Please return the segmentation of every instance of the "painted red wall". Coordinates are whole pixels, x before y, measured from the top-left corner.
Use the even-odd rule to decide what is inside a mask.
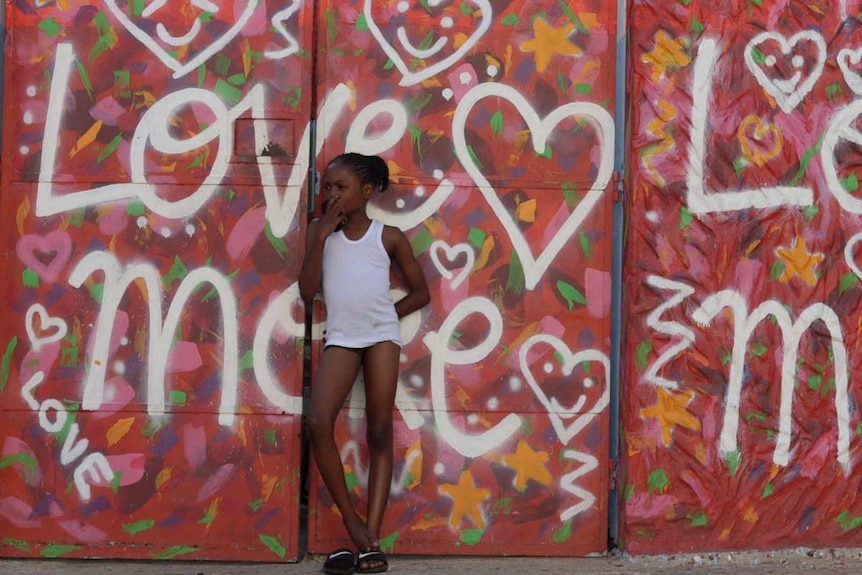
[[[610,332],[611,196],[614,133],[615,7],[598,0],[555,2],[473,0],[425,6],[421,3],[327,2],[322,8],[319,102],[324,107],[342,91],[350,90],[351,102],[337,113],[323,114],[321,165],[344,150],[380,153],[389,164],[395,188],[373,202],[372,215],[405,230],[432,289],[432,303],[405,323],[396,428],[396,464],[391,503],[381,534],[384,548],[398,552],[461,554],[582,555],[607,548],[607,471]],[[350,483],[361,500],[367,478],[361,394],[354,393],[338,426],[338,439]],[[331,500],[316,474],[312,483],[309,550],[323,552],[349,542]],[[419,47],[430,52],[421,58],[411,56]]]
[[[192,3],[119,3],[111,2],[8,2],[2,195],[3,264],[2,367],[0,418],[0,527],[3,554],[25,556],[110,556],[132,558],[290,559],[298,553],[303,316],[294,285],[301,256],[305,189],[301,141],[311,113],[311,9],[294,5],[293,13],[251,2],[219,3],[219,12],[207,17]],[[258,158],[265,137],[279,144],[287,156]]]
[[[578,555],[605,550],[607,533],[612,169],[616,8],[598,0],[419,2],[313,2],[214,2],[217,12],[203,13],[202,2],[7,2],[2,185],[0,196],[4,293],[9,305],[0,317],[0,554],[15,556],[283,560],[296,556],[301,497],[300,438],[304,324],[295,284],[302,253],[310,155],[319,166],[346,149],[382,154],[389,164],[394,187],[372,205],[373,215],[405,230],[431,285],[433,303],[405,323],[406,341],[398,402],[395,484],[385,527],[385,548],[396,552]],[[360,394],[354,395],[338,425],[349,481],[361,495],[365,476]],[[309,549],[323,552],[345,539],[330,502],[311,472]],[[324,315],[320,308],[312,330],[316,354]],[[314,141],[308,125],[318,119]]]
[[[860,26],[858,1],[783,2],[771,1],[665,2],[638,0],[631,3],[631,132],[627,243],[625,249],[625,331],[623,415],[625,469],[622,531],[625,547],[633,553],[810,546],[859,546],[862,511],[857,496],[860,486],[859,347],[860,272],[858,264],[859,164]]]

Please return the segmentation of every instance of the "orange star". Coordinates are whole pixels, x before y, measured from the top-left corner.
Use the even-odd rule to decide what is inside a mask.
[[[452,529],[458,529],[466,514],[479,529],[484,529],[484,518],[479,504],[490,496],[490,490],[476,487],[471,473],[468,469],[462,473],[457,485],[447,484],[440,486],[439,490],[453,499],[453,507],[449,523]]]
[[[650,407],[641,410],[641,417],[658,419],[661,426],[661,434],[664,445],[669,447],[672,443],[672,432],[675,426],[679,425],[692,430],[701,430],[701,422],[684,408],[693,400],[693,392],[678,392],[674,394],[670,391],[662,387],[657,387],[658,403]]]
[[[785,269],[780,281],[786,282],[798,275],[807,283],[812,286],[816,285],[817,278],[814,272],[814,267],[825,258],[822,253],[812,254],[807,251],[804,238],[797,236],[791,249],[783,248],[777,248],[777,254],[779,259],[785,263]]]
[[[551,485],[553,480],[544,463],[550,458],[546,452],[539,452],[533,451],[525,441],[521,440],[517,446],[515,454],[506,455],[503,459],[504,464],[516,470],[516,475],[515,486],[518,491],[524,491],[528,480],[532,479],[544,485]]]
[[[535,18],[533,24],[534,38],[519,44],[522,51],[535,52],[536,68],[538,72],[544,72],[555,55],[581,55],[581,49],[567,39],[575,28],[574,24],[567,24],[559,28],[555,28],[542,18]]]
[[[685,43],[683,39],[675,40],[663,31],[659,31],[656,36],[656,44],[653,50],[643,55],[641,58],[643,62],[654,66],[651,78],[653,82],[657,82],[665,73],[668,67],[673,66],[687,66],[692,60],[682,49]]]

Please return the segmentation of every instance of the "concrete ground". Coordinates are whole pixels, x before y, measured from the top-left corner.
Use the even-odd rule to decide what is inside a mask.
[[[484,575],[596,574],[669,575],[687,574],[722,575],[790,575],[799,573],[838,574],[862,574],[862,549],[795,549],[784,551],[687,554],[668,556],[617,556],[572,559],[431,557],[395,556],[390,558],[390,572],[413,575],[437,574]],[[31,560],[0,560],[0,574],[20,575],[306,575],[321,573],[323,556],[312,556],[300,562],[292,564],[187,562],[140,562],[105,560],[53,561]]]

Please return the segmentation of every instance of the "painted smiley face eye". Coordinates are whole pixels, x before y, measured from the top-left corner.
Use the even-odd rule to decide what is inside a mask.
[[[803,66],[804,62],[804,58],[800,55],[795,55],[792,59],[792,65],[796,68],[800,68]]]
[[[773,67],[775,66],[777,61],[775,56],[771,55],[770,55],[765,58],[764,63],[765,65],[769,67]]]

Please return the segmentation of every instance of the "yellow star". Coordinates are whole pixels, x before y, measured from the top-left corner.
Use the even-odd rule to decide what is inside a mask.
[[[533,23],[534,38],[519,44],[522,51],[535,52],[536,68],[538,72],[544,72],[555,55],[581,55],[581,49],[570,42],[567,38],[575,28],[574,24],[567,24],[559,28],[555,28],[542,18],[534,18]]]
[[[822,253],[812,254],[807,251],[804,238],[798,236],[794,240],[792,248],[777,248],[777,254],[779,259],[785,263],[785,269],[780,281],[784,282],[788,281],[797,275],[810,285],[815,286],[818,280],[814,272],[814,267],[825,258]]]
[[[662,387],[657,387],[658,403],[650,407],[641,410],[641,417],[658,419],[661,426],[661,434],[664,445],[669,447],[672,443],[672,431],[677,424],[692,430],[701,430],[701,423],[685,409],[693,398],[693,392],[678,392],[674,394],[670,391]]]
[[[683,39],[675,40],[663,31],[659,31],[656,37],[656,44],[653,50],[643,55],[641,58],[643,62],[654,66],[651,78],[653,82],[657,82],[665,73],[668,67],[673,66],[687,66],[691,61],[690,57],[682,50],[685,43]]]
[[[516,470],[516,477],[515,486],[518,491],[524,491],[528,480],[532,479],[544,485],[551,485],[553,480],[544,463],[550,458],[546,452],[539,452],[533,451],[525,441],[521,440],[517,446],[515,454],[506,455],[503,459],[504,464]]]
[[[457,485],[445,484],[439,487],[440,491],[453,499],[453,507],[449,523],[453,530],[458,529],[466,514],[480,530],[484,528],[484,519],[479,504],[490,496],[490,490],[475,486],[471,472],[468,470],[463,472]]]

